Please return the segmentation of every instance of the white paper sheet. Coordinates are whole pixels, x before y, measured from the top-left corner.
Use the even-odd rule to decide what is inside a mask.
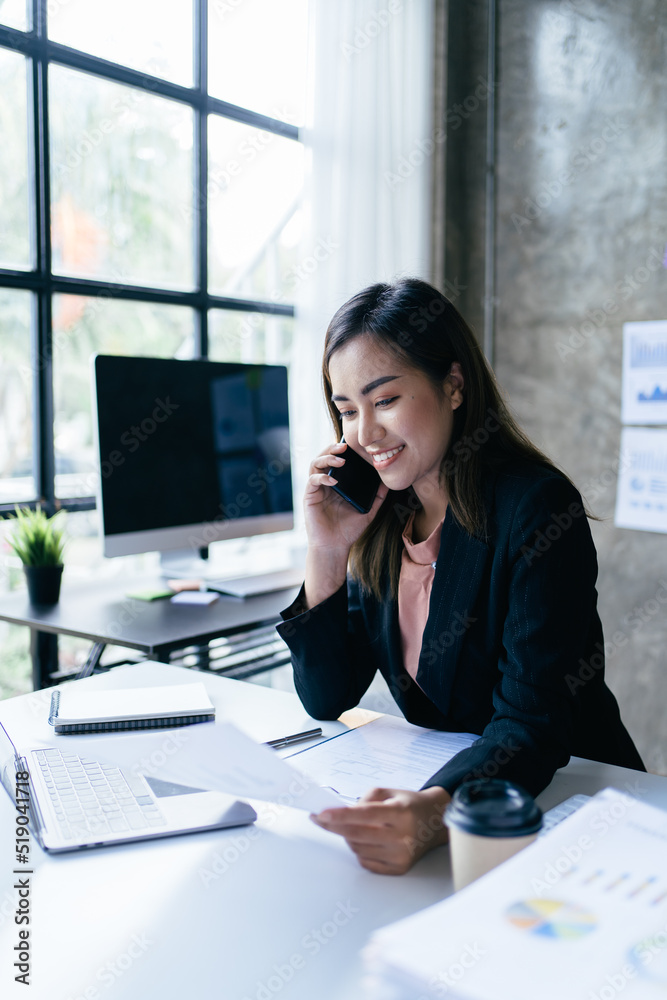
[[[622,422],[628,424],[667,424],[667,320],[624,323],[623,329],[623,363]]]
[[[425,781],[457,753],[471,745],[478,737],[468,733],[449,733],[421,728],[395,716],[384,716],[365,725],[342,734],[325,742],[293,754],[288,759],[320,784],[334,789],[343,796],[356,799],[374,787],[384,787],[418,790]]]
[[[60,747],[102,761],[108,761],[134,773],[211,790],[223,791],[243,798],[253,798],[317,812],[329,806],[345,805],[332,791],[320,787],[314,780],[283,760],[269,747],[256,743],[230,723],[218,722],[138,734],[126,733],[107,737],[65,736]]]
[[[375,933],[365,953],[368,968],[378,985],[397,986],[393,992],[371,993],[384,997],[455,997],[462,1000],[612,1000],[619,995],[625,1000],[657,1000],[667,994],[667,813],[614,790],[605,790],[537,842],[452,897]]]
[[[667,429],[624,428],[622,432],[615,523],[619,527],[667,533]]]

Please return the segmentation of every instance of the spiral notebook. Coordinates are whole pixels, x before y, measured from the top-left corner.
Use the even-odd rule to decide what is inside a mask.
[[[54,691],[52,695],[49,720],[56,734],[93,733],[175,727],[215,720],[215,709],[202,682],[183,685],[98,691],[82,691],[65,687]]]

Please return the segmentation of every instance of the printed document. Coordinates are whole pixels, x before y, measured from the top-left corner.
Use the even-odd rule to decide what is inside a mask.
[[[383,787],[417,790],[438,770],[460,751],[470,746],[479,737],[468,733],[447,733],[415,726],[398,717],[387,715],[314,746],[290,755],[290,761],[320,784],[331,788],[346,798],[356,799],[375,787]]]
[[[667,533],[667,429],[626,427],[622,431],[615,522],[618,527]]]
[[[61,746],[87,757],[110,762],[134,773],[209,790],[221,791],[241,797],[269,801],[317,812],[329,806],[340,806],[346,804],[330,790],[319,787],[317,782],[279,757],[270,747],[257,743],[229,722],[194,724],[184,728],[157,731],[138,735],[128,733],[113,737],[83,736],[63,736]]]
[[[626,322],[623,327],[622,423],[627,424],[652,425],[667,423],[667,320],[653,321]]]

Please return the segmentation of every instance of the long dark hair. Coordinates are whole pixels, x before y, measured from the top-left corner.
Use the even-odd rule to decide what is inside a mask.
[[[331,356],[356,336],[369,337],[409,366],[427,376],[439,392],[455,361],[460,364],[464,378],[463,403],[454,411],[452,437],[440,469],[440,482],[447,490],[452,514],[468,533],[482,538],[486,531],[486,510],[482,493],[483,470],[520,457],[560,472],[528,438],[507,409],[494,375],[469,326],[452,303],[435,288],[420,279],[404,278],[392,284],[377,283],[356,294],[335,313],[326,333],[323,363],[324,394],[339,441],[342,435],[340,415],[331,399],[332,391],[329,369]],[[383,600],[387,593],[397,596],[402,552],[402,534],[409,513],[421,506],[412,489],[400,492],[390,491],[375,519],[351,549],[350,570],[366,590]]]

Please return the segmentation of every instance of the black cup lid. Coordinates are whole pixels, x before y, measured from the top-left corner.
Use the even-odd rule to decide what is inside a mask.
[[[445,814],[446,825],[453,825],[465,832],[481,836],[496,837],[509,837],[527,835],[540,831],[542,824],[542,812],[531,795],[520,786],[509,781],[497,779],[467,781],[456,790]]]

